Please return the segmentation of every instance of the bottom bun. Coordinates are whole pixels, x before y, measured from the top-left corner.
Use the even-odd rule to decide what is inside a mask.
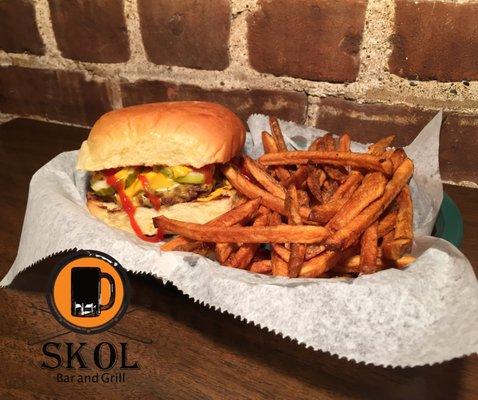
[[[157,231],[153,224],[153,218],[160,215],[163,215],[169,218],[182,221],[203,224],[225,213],[234,207],[236,195],[232,196],[206,202],[194,202],[180,203],[169,206],[162,206],[160,210],[156,210],[151,208],[141,207],[136,207],[135,218],[143,233],[147,235],[155,235]],[[90,213],[110,226],[130,232],[134,232],[130,224],[128,215],[114,203],[107,203],[96,200],[88,199],[87,206]]]

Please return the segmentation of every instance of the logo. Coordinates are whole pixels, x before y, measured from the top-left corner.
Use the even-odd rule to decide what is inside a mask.
[[[52,314],[60,324],[72,331],[84,334],[92,334],[104,331],[114,326],[124,315],[129,303],[129,282],[126,272],[116,260],[107,254],[92,250],[77,251],[72,255],[64,259],[58,264],[53,272],[47,294],[47,301]]]
[[[131,359],[127,338],[142,344],[152,344],[151,340],[114,326],[123,318],[139,308],[134,308],[127,311],[129,304],[130,288],[128,276],[117,260],[107,254],[93,250],[79,250],[62,259],[53,269],[46,297],[49,309],[33,306],[39,310],[53,316],[66,330],[51,332],[47,335],[43,334],[39,338],[29,341],[30,346],[42,343],[43,360],[39,367],[56,372],[56,383],[124,383],[126,379],[126,372],[140,369],[139,363]],[[78,342],[53,340],[73,332],[88,335],[106,331],[124,339],[120,342],[99,340],[96,344],[92,339]]]

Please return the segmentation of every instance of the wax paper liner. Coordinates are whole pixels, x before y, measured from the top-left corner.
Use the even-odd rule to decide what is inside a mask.
[[[89,214],[85,206],[86,174],[75,170],[77,151],[62,153],[36,172],[31,181],[27,208],[17,258],[0,285],[8,286],[19,272],[43,258],[67,249],[93,249],[105,252],[117,259],[126,269],[138,273],[146,273],[172,283],[192,299],[223,312],[227,312],[309,347],[352,360],[386,366],[412,366],[436,363],[478,351],[478,285],[470,263],[459,251],[446,241],[429,236],[443,195],[438,168],[438,139],[441,117],[440,112],[423,130],[407,151],[417,167],[411,187],[415,208],[415,242],[414,253],[419,259],[404,271],[391,269],[353,279],[292,279],[264,276],[221,266],[215,262],[195,254],[178,252],[161,252],[157,246],[144,242],[132,235],[109,227]],[[322,135],[324,131],[281,122],[290,145],[297,148],[304,148],[313,136]],[[255,157],[260,153],[260,132],[268,128],[266,116],[252,115],[249,120],[250,133],[245,151]],[[362,148],[358,143],[353,148]]]

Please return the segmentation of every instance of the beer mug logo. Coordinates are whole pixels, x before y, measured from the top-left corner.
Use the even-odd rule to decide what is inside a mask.
[[[47,299],[51,312],[60,323],[72,331],[89,334],[103,331],[111,327],[121,319],[125,312],[129,301],[129,283],[127,275],[121,265],[109,255],[96,251],[87,250],[77,252],[61,261],[54,270],[47,295]]]

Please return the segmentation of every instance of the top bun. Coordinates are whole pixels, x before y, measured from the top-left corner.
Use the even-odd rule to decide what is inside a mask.
[[[168,102],[139,105],[112,111],[102,116],[94,125],[87,140],[82,143],[77,164],[78,169],[93,171],[111,168],[142,165],[146,166],[159,165],[173,166],[178,165],[188,165],[198,169],[208,164],[227,162],[241,150],[245,140],[245,129],[241,120],[231,111],[225,107],[215,103],[195,101],[185,101],[183,102]]]

